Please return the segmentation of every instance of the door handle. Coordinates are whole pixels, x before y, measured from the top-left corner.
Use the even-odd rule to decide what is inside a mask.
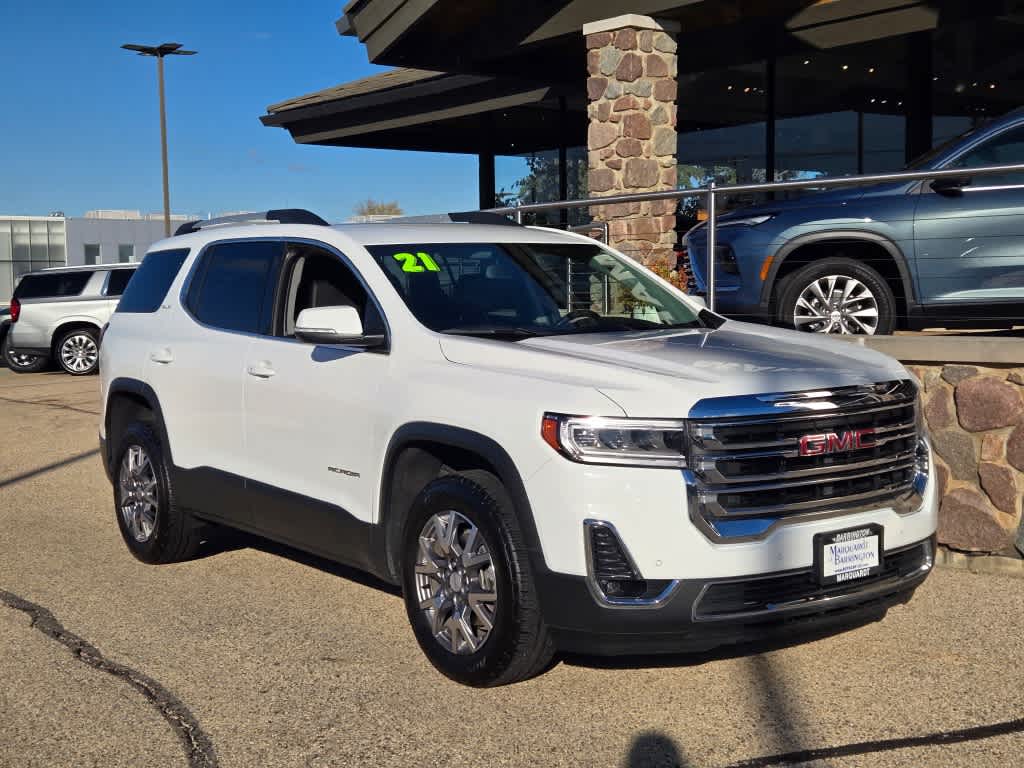
[[[275,375],[276,372],[268,362],[262,361],[256,365],[248,366],[247,373],[252,376],[259,378],[269,378]]]
[[[168,364],[174,361],[172,351],[168,348],[162,348],[151,352],[150,357],[151,361],[162,364]]]

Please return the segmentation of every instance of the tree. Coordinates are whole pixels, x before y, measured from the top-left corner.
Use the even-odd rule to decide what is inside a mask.
[[[403,215],[403,210],[397,201],[377,201],[369,197],[355,206],[354,211],[357,216],[375,216],[386,215],[399,216]]]

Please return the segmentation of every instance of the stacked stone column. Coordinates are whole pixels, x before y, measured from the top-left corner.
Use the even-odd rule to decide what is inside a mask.
[[[677,28],[644,16],[629,15],[585,25],[588,75],[588,180],[590,196],[597,196],[674,189],[677,185],[676,146],[677,46],[675,38]],[[616,248],[650,266],[664,268],[674,267],[675,200],[654,201],[596,206],[590,211],[595,219],[609,222],[609,241]]]

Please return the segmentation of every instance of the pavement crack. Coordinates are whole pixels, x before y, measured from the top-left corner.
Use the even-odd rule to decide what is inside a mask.
[[[24,400],[0,396],[0,401],[17,404],[34,405],[65,410],[96,416],[101,414],[97,411],[84,409],[57,402],[33,400]]]
[[[190,768],[217,768],[218,762],[212,742],[190,710],[172,693],[159,682],[136,670],[106,658],[98,649],[86,640],[66,630],[48,609],[0,588],[0,602],[11,608],[28,614],[31,619],[31,626],[70,650],[74,656],[86,664],[123,680],[140,692],[170,725],[182,742]]]

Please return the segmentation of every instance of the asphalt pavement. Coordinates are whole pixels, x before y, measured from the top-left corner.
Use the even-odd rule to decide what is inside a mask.
[[[909,604],[892,609],[883,621],[782,647],[749,647],[712,655],[605,659],[570,656],[534,680],[500,689],[474,690],[453,684],[435,672],[419,651],[396,592],[350,570],[251,538],[184,565],[146,566],[131,558],[117,531],[110,490],[97,452],[98,380],[55,373],[18,375],[2,369],[0,373],[0,766],[21,766],[675,766],[725,768],[781,766],[1024,766],[1024,580],[938,568]]]

